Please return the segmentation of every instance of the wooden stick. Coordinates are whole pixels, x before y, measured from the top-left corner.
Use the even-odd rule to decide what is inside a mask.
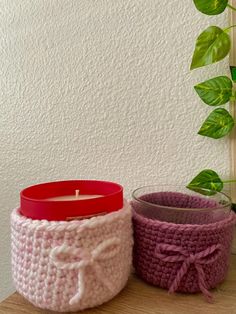
[[[230,134],[230,178],[232,179],[236,179],[236,128],[235,126]],[[231,43],[232,43],[231,48],[229,60],[230,66],[235,66],[236,68],[236,29],[234,28],[230,29]],[[236,23],[236,11],[229,9],[229,25],[232,25]],[[233,202],[236,202],[236,183],[231,183],[230,186],[230,191],[231,197]],[[230,111],[234,119],[236,120],[236,109],[235,111],[236,102],[231,100],[230,105]],[[235,7],[236,7],[236,0],[229,0],[229,4]]]

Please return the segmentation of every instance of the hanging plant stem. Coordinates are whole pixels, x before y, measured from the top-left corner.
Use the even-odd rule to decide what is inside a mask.
[[[226,181],[222,181],[222,182],[227,184],[230,183],[236,183],[236,180],[224,180]]]
[[[236,11],[236,8],[229,4],[227,4],[227,7],[235,11]]]
[[[236,25],[232,25],[222,30],[225,32],[228,32],[231,28],[236,27]]]

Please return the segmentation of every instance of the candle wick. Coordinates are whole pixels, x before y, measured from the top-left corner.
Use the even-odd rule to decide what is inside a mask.
[[[79,196],[80,190],[75,190],[75,195],[77,199]]]

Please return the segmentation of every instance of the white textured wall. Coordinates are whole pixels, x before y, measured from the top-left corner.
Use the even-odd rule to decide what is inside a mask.
[[[223,74],[227,71],[226,62],[190,73],[189,66],[195,38],[200,30],[212,23],[224,26],[227,20],[226,16],[210,18],[197,12],[191,1],[121,0],[39,0],[0,0],[0,92],[1,96],[0,127],[1,152],[0,157],[1,218],[0,223],[0,298],[4,297],[13,290],[10,277],[9,236],[9,216],[11,209],[19,204],[19,192],[23,187],[44,181],[79,178],[114,180],[123,184],[128,197],[132,189],[145,184],[186,182],[201,169],[207,167],[214,168],[224,176],[229,170],[228,144],[225,140],[215,141],[199,137],[196,133],[202,121],[211,109],[199,101],[192,88],[193,84],[217,74]]]

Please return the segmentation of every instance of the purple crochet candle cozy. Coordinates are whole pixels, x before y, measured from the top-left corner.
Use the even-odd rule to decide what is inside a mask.
[[[176,212],[174,219],[175,224],[164,207],[158,211],[150,211],[148,217],[143,215],[140,209],[141,205],[137,202],[133,201],[134,248],[133,263],[137,274],[147,282],[169,290],[170,293],[175,291],[193,293],[201,291],[206,297],[208,301],[213,300],[209,289],[213,288],[225,278],[228,269],[230,250],[232,242],[235,222],[235,215],[233,212],[225,214],[216,214],[212,223],[212,216],[215,211],[210,211],[200,214],[195,211],[189,212],[185,210]],[[196,196],[191,197],[181,193],[165,192],[146,194],[142,197],[144,201],[148,202],[161,204],[164,206],[170,206],[174,204],[179,208],[214,208],[218,205],[212,200]]]

